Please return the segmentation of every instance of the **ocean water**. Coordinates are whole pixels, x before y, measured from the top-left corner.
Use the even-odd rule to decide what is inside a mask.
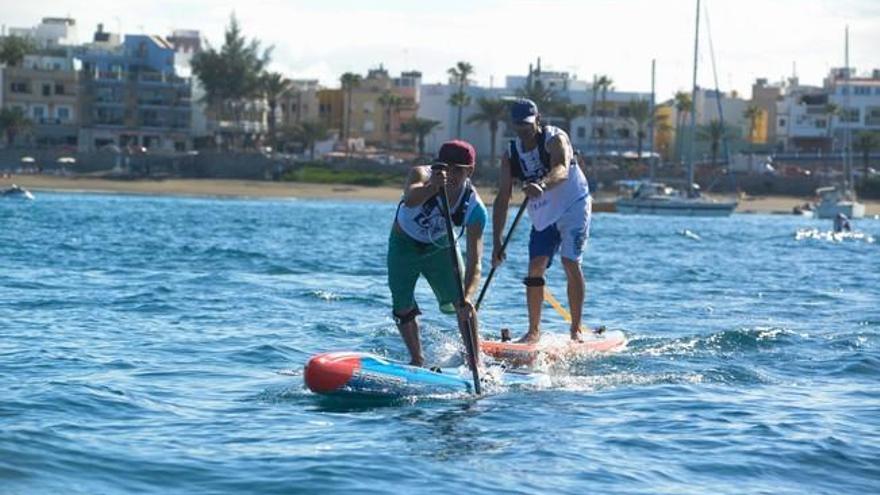
[[[856,221],[864,237],[839,239],[824,234],[831,222],[784,216],[736,215],[727,219],[666,218],[596,214],[584,268],[588,281],[587,322],[624,330],[631,339],[626,351],[610,356],[593,356],[547,369],[551,382],[540,387],[501,390],[479,399],[412,400],[389,404],[349,405],[323,400],[303,388],[302,367],[310,355],[328,350],[364,350],[403,360],[407,356],[389,314],[390,297],[385,284],[385,249],[394,203],[235,200],[40,193],[34,202],[0,201],[0,494],[105,493],[433,493],[877,493],[880,489],[880,242],[880,221]],[[502,325],[519,332],[526,323],[522,278],[526,260],[526,223],[512,241],[510,257],[490,289],[481,317],[483,335],[495,335]],[[457,358],[456,323],[438,312],[426,285],[420,283],[417,296],[423,307],[423,335],[429,360],[439,363]],[[549,273],[550,288],[564,302],[564,276],[557,262]],[[543,315],[547,332],[566,332],[565,323],[548,306]]]

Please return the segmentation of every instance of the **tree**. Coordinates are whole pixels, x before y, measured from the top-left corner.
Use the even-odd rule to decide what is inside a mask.
[[[452,95],[448,101],[449,105],[458,108],[456,134],[457,139],[461,137],[462,119],[464,107],[470,105],[470,97],[466,95],[464,89],[468,82],[468,77],[475,72],[472,65],[469,62],[460,61],[453,67],[449,68],[447,72],[451,78],[458,86],[457,92]]]
[[[485,124],[489,127],[490,135],[490,165],[495,166],[497,134],[499,129],[499,124],[507,119],[508,113],[508,102],[499,99],[480,97],[477,101],[478,111],[467,119],[468,124],[478,123]]]
[[[573,121],[577,118],[586,114],[586,106],[582,104],[574,104],[568,101],[558,101],[551,105],[552,111],[552,115],[562,121],[562,126],[571,139],[572,132],[571,130]]]
[[[403,98],[386,90],[378,99],[379,104],[384,108],[385,131],[386,137],[386,148],[391,150],[391,130],[393,126],[393,116],[399,109],[403,103]]]
[[[749,130],[748,139],[750,144],[754,144],[756,137],[757,126],[757,122],[761,114],[761,109],[757,105],[751,104],[743,111],[743,117],[747,119],[749,123]]]
[[[677,91],[674,97],[676,113],[676,154],[680,163],[683,159],[684,133],[685,119],[688,114],[692,111],[693,105],[690,94],[682,91]]]
[[[863,172],[861,181],[864,186],[867,182],[869,169],[870,155],[873,150],[880,149],[880,132],[874,131],[860,131],[857,134],[853,143],[854,149],[862,153],[863,163]]]
[[[833,153],[834,148],[833,141],[833,118],[840,114],[840,108],[838,105],[828,102],[823,108],[823,113],[826,118],[826,126],[829,150],[829,153]]]
[[[327,126],[323,123],[319,121],[305,121],[295,126],[294,134],[303,145],[305,149],[309,150],[311,160],[315,160],[315,146],[317,142],[329,139],[329,132]]]
[[[242,34],[237,20],[233,14],[225,32],[224,43],[219,51],[209,45],[205,49],[194,56],[191,63],[193,73],[201,82],[205,90],[204,101],[221,117],[230,114],[236,125],[236,131],[243,132],[242,122],[248,102],[262,95],[262,75],[271,58],[272,47],[261,50],[261,43],[258,39],[247,40]]]
[[[711,148],[711,162],[714,167],[717,163],[717,157],[721,142],[727,132],[723,124],[718,120],[712,120],[709,124],[702,126],[698,131],[698,137],[700,140],[709,141]]]
[[[17,135],[25,131],[33,126],[33,122],[26,117],[22,109],[15,107],[11,108],[4,108],[0,109],[0,131],[5,134],[7,145],[8,148],[13,144]]]
[[[346,96],[346,112],[344,122],[343,137],[347,152],[350,148],[349,143],[351,128],[352,98],[353,92],[355,88],[359,87],[362,81],[362,76],[350,72],[346,72],[340,78],[341,84]]]
[[[648,100],[633,99],[628,102],[629,120],[636,129],[637,143],[637,162],[641,163],[643,145],[643,141],[646,136],[646,125],[653,120],[650,103]]]
[[[607,92],[613,88],[613,81],[609,76],[601,75],[596,81],[594,91],[597,89],[601,92],[601,111],[602,123],[599,135],[599,140],[600,144],[599,149],[599,155],[600,157],[604,155],[604,144],[607,132],[606,129],[606,120],[609,108],[607,101]]]
[[[35,51],[36,47],[32,40],[28,38],[11,35],[0,39],[0,63],[4,63],[12,67],[19,66],[23,60],[24,56]]]
[[[432,132],[436,128],[440,126],[442,122],[426,119],[415,117],[402,125],[403,131],[413,135],[420,156],[425,156],[425,137]]]
[[[284,77],[281,73],[275,72],[267,72],[262,75],[261,81],[262,89],[266,98],[269,108],[268,129],[271,142],[274,146],[277,139],[276,132],[276,109],[278,105],[278,98],[291,88],[291,81]]]

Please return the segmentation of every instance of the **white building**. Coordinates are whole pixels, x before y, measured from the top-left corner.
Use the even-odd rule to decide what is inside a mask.
[[[9,35],[22,37],[32,39],[40,48],[50,48],[60,46],[74,46],[79,43],[76,25],[76,21],[71,18],[59,18],[47,17],[42,19],[40,24],[31,28],[17,28],[11,27],[9,30]]]
[[[784,89],[781,100],[777,103],[776,134],[777,148],[789,152],[833,153],[842,151],[845,147],[847,132],[851,138],[861,131],[880,130],[880,70],[874,70],[870,75],[858,76],[852,67],[847,75],[846,69],[833,69],[825,79],[822,86],[812,86],[800,85],[796,78],[792,78]]]
[[[554,91],[557,100],[565,100],[572,104],[584,106],[585,113],[571,122],[570,138],[574,147],[587,154],[596,154],[601,148],[604,153],[631,151],[637,148],[635,126],[629,118],[629,103],[633,100],[650,100],[650,93],[628,92],[610,90],[604,96],[607,111],[600,110],[602,94],[593,95],[592,84],[575,78],[564,72],[541,71],[533,73],[532,81],[540,81],[543,87]],[[456,138],[458,108],[449,104],[450,97],[459,90],[457,85],[451,82],[447,84],[422,84],[418,117],[438,121],[442,124],[426,138],[426,153],[435,153],[444,141]],[[479,160],[488,160],[491,135],[487,125],[481,123],[467,124],[468,119],[479,111],[477,101],[480,97],[500,99],[515,98],[519,90],[525,87],[529,82],[528,76],[507,76],[505,88],[489,88],[477,86],[466,86],[465,91],[470,98],[470,104],[463,109],[461,138],[470,142],[477,148]],[[499,157],[514,134],[507,129],[507,123],[502,121],[496,139],[496,152]],[[546,109],[538,109],[545,117],[545,122],[556,125],[563,124]],[[650,139],[646,137],[643,142],[644,152],[650,148]],[[604,138],[599,138],[600,129],[605,129]],[[596,110],[591,112],[595,104]]]

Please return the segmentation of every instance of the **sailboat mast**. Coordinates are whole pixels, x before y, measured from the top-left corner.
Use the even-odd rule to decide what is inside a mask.
[[[693,197],[694,169],[694,148],[696,137],[696,120],[697,98],[697,75],[698,53],[699,26],[700,16],[700,0],[696,0],[696,12],[693,65],[692,92],[690,123],[690,137],[688,149],[687,164],[688,182],[687,187],[688,195]]]
[[[654,168],[655,164],[654,151],[655,129],[655,64],[656,60],[652,58],[651,69],[651,94],[649,116],[650,114],[649,127],[649,179],[652,183],[654,180]],[[640,156],[638,160],[642,160]]]
[[[849,44],[849,31],[847,25],[845,29],[845,71],[844,76],[845,80],[844,99],[844,111],[842,112],[845,117],[844,124],[844,164],[844,186],[847,191],[854,189],[855,183],[852,175],[851,152],[851,132],[848,115],[850,111],[850,94],[852,90],[850,83]]]

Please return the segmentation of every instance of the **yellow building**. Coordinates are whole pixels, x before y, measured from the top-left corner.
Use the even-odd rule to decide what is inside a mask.
[[[418,108],[421,73],[413,71],[402,73],[400,77],[392,78],[382,66],[377,69],[372,69],[349,93],[347,89],[341,89],[341,107],[340,122],[341,136],[345,136],[346,125],[350,126],[349,137],[354,139],[363,138],[366,143],[370,145],[395,148],[408,145],[411,139],[402,132],[401,125],[414,117]],[[321,105],[323,110],[322,117],[327,122],[333,122],[337,115],[335,101],[329,94],[325,94]]]
[[[655,105],[655,123],[654,150],[661,156],[662,161],[670,161],[673,157],[675,138],[675,111],[673,105],[669,102]]]

